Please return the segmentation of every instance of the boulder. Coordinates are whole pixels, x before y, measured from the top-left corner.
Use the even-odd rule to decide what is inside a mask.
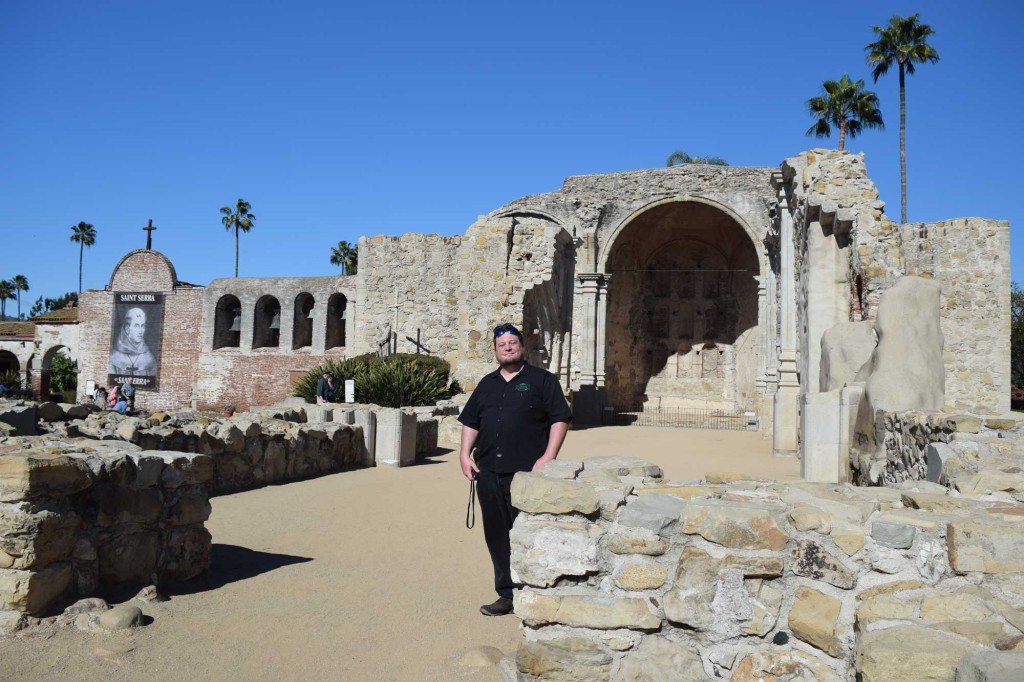
[[[950,566],[958,573],[978,572],[987,573],[1024,573],[1024,533],[1019,523],[968,519],[958,519],[948,523],[947,542]]]
[[[38,419],[45,421],[59,421],[65,419],[65,412],[63,407],[58,403],[50,401],[38,403],[37,409]]]
[[[789,626],[796,637],[834,657],[840,657],[843,652],[842,643],[839,636],[838,620],[842,604],[839,600],[807,587],[800,587],[797,591],[788,619]]]
[[[560,680],[566,682],[589,682],[608,679],[611,671],[612,655],[596,642],[588,638],[568,636],[555,639],[539,641],[527,641],[521,644],[516,654],[516,666],[519,672],[545,680]]]
[[[656,680],[682,680],[698,682],[710,679],[705,675],[700,655],[695,648],[658,636],[646,637],[635,650],[627,654],[620,663],[614,682],[644,682]]]
[[[542,587],[552,586],[561,576],[581,576],[597,570],[598,541],[602,534],[602,529],[594,524],[535,520],[520,514],[510,533],[511,553],[511,568],[515,581]]]
[[[778,551],[785,547],[790,538],[783,526],[780,510],[775,507],[750,503],[726,502],[715,500],[692,500],[686,504],[682,514],[680,530],[687,534],[696,534],[711,542],[733,549],[768,549]]]
[[[842,388],[847,383],[855,380],[857,373],[869,360],[877,342],[872,321],[861,321],[857,322],[841,322],[826,330],[821,339],[820,382],[819,392],[827,392]]]
[[[116,631],[141,626],[143,623],[143,613],[139,607],[128,604],[123,604],[104,611],[98,616],[97,623],[100,629],[108,631]]]
[[[20,436],[36,436],[37,410],[35,403],[26,405],[14,404],[0,406],[0,422],[4,423],[12,427],[13,431],[11,435]]]
[[[861,682],[887,682],[905,680],[919,682],[953,682],[955,668],[963,656],[974,651],[974,647],[960,638],[931,629],[915,625],[903,625],[862,633],[858,636],[855,651],[855,667]]]
[[[60,454],[33,453],[29,454],[17,452],[13,454],[0,456],[0,502],[45,497],[56,497],[70,495],[89,487],[93,481],[93,475],[86,463],[79,459]]]
[[[866,383],[858,410],[855,441],[857,449],[873,453],[882,444],[876,433],[875,410],[892,412],[942,409],[945,397],[945,367],[943,359],[944,341],[940,325],[940,303],[941,287],[937,282],[918,277],[906,276],[899,279],[882,297],[877,310],[875,327],[879,342],[856,379]]]
[[[684,501],[673,496],[658,494],[641,495],[634,499],[629,499],[625,507],[621,509],[618,515],[618,525],[624,527],[642,528],[664,536],[669,534],[678,521],[681,513],[686,505]]]

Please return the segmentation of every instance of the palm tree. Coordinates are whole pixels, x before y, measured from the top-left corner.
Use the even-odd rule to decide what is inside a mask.
[[[251,229],[256,218],[256,216],[250,213],[251,205],[239,197],[234,210],[229,206],[222,207],[219,212],[223,214],[222,223],[228,231],[234,228],[236,241],[235,276],[238,277],[239,247],[239,229],[243,232],[247,232]]]
[[[16,288],[18,304],[18,319],[21,319],[20,306],[20,292],[29,290],[29,284],[27,278],[23,275],[17,275],[13,278],[12,282]]]
[[[332,265],[341,266],[343,275],[353,275],[357,273],[358,255],[357,248],[349,244],[350,243],[342,239],[337,246],[331,248],[330,261]]]
[[[73,233],[69,240],[80,244],[79,286],[78,293],[80,294],[82,290],[82,268],[84,247],[91,246],[95,243],[96,233],[95,229],[93,225],[85,222],[79,222],[77,226],[72,226],[71,229]]]
[[[872,74],[875,82],[890,69],[894,63],[898,65],[900,105],[900,158],[901,180],[901,223],[907,223],[905,119],[906,110],[905,95],[905,74],[913,75],[915,71],[915,64],[939,61],[939,55],[925,40],[936,32],[929,26],[918,21],[919,13],[905,18],[894,14],[887,27],[872,26],[872,29],[879,39],[866,46],[868,64],[874,67]]]
[[[0,320],[6,319],[5,308],[6,300],[13,299],[15,298],[15,286],[13,281],[3,280],[0,283]]]
[[[669,167],[686,164],[699,164],[725,166],[729,165],[725,160],[719,157],[711,156],[702,157],[696,156],[691,156],[683,150],[678,150],[669,155],[666,166]]]
[[[885,128],[878,105],[878,99],[875,93],[864,89],[864,80],[851,81],[847,74],[843,74],[839,81],[827,80],[823,82],[823,95],[811,98],[807,103],[809,112],[812,117],[817,117],[817,122],[807,130],[807,136],[830,137],[833,125],[839,128],[839,151],[844,149],[846,136],[853,138],[867,128]]]

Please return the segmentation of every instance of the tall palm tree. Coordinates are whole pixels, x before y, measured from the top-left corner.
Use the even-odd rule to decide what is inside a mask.
[[[357,248],[347,242],[347,241],[343,240],[336,246],[331,249],[330,261],[332,265],[341,266],[343,275],[353,275],[357,273],[358,255]]]
[[[25,276],[19,274],[14,277],[12,281],[16,289],[18,305],[18,318],[21,319],[20,306],[20,292],[29,290],[29,282]]]
[[[667,160],[666,166],[669,167],[686,164],[698,164],[726,166],[730,165],[725,160],[719,157],[711,156],[700,157],[698,156],[691,156],[683,150],[677,150],[670,155]]]
[[[843,74],[839,81],[827,80],[822,83],[823,94],[812,98],[807,103],[809,112],[812,117],[817,117],[817,121],[807,131],[807,136],[830,137],[833,125],[839,128],[839,151],[844,149],[846,136],[853,138],[868,128],[885,128],[878,105],[878,99],[875,93],[864,89],[864,80],[851,81],[847,74]]]
[[[15,286],[13,281],[4,280],[0,280],[0,320],[6,319],[5,308],[7,300],[15,298]]]
[[[256,216],[250,213],[251,205],[243,199],[239,198],[233,211],[231,206],[222,207],[219,212],[223,214],[222,223],[228,231],[234,229],[236,241],[235,277],[238,278],[239,246],[239,231],[248,232],[253,226]]]
[[[80,222],[75,226],[70,226],[73,233],[69,240],[80,244],[80,256],[78,293],[80,294],[82,290],[82,270],[84,247],[94,245],[96,238],[96,232],[93,225],[85,222]]]
[[[926,40],[936,32],[928,25],[919,22],[919,13],[905,18],[894,14],[886,27],[875,26],[871,28],[879,39],[866,46],[868,64],[874,67],[872,73],[875,82],[890,69],[893,64],[898,64],[900,107],[900,143],[901,197],[901,223],[907,223],[905,119],[906,112],[905,93],[905,74],[915,74],[915,65],[930,62],[934,63],[939,61],[939,56],[935,49],[927,44]]]

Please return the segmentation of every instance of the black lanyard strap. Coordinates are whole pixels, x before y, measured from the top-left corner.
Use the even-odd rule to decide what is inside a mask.
[[[476,487],[476,481],[475,478],[470,481],[470,488],[469,501],[467,506],[466,525],[467,529],[472,529],[475,525],[475,509]]]

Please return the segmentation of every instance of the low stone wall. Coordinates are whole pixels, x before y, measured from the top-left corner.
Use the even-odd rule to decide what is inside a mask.
[[[142,451],[131,446],[82,443],[23,448],[13,443],[0,444],[0,614],[11,611],[40,616],[73,595],[90,596],[102,588],[125,583],[148,583],[191,579],[209,568],[211,536],[203,525],[211,513],[207,489],[214,476],[213,458],[195,453]]]
[[[887,412],[877,409],[875,419],[876,440],[884,445],[878,453],[853,452],[851,459],[855,482],[860,485],[898,487],[905,481],[924,480],[946,486],[967,494],[1006,493],[1024,502],[1024,423],[1011,418],[996,418],[962,414],[954,415],[923,411]]]
[[[512,487],[513,504],[522,510],[511,534],[513,576],[526,586],[515,595],[515,613],[523,622],[524,637],[516,654],[502,661],[504,680],[730,680],[734,682],[769,680],[953,680],[958,666],[989,666],[988,655],[1024,670],[1024,653],[1001,653],[1024,646],[1024,504],[950,495],[942,487],[921,482],[916,489],[863,488],[809,483],[756,482],[737,474],[708,474],[703,482],[663,483],[656,466],[624,458],[594,458],[583,462],[557,461],[537,474],[517,474]]]

